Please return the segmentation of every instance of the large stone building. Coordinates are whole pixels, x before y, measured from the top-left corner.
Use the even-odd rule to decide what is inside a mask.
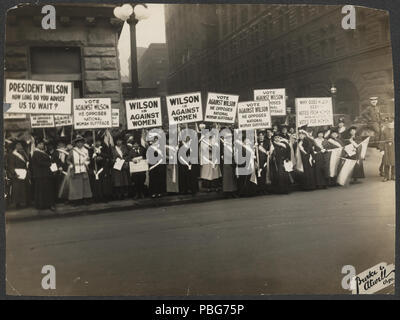
[[[25,5],[9,11],[7,15],[5,57],[5,78],[14,79],[26,79],[73,82],[74,90],[73,94],[74,98],[110,97],[112,101],[112,108],[120,108],[120,121],[124,123],[125,117],[117,45],[119,35],[122,29],[122,21],[114,17],[113,13],[114,5],[92,4],[55,4],[57,21],[55,30],[44,30],[40,24],[44,16],[41,12],[42,5]]]
[[[340,24],[344,16],[341,12],[341,6],[280,5],[166,5],[166,30],[170,64],[168,86],[170,93],[199,90],[241,94],[239,98],[243,101],[253,99],[253,89],[286,87],[289,106],[293,106],[295,97],[320,96],[330,96],[332,87],[337,88],[335,113],[347,114],[354,118],[368,103],[369,96],[380,96],[382,112],[394,113],[394,96],[392,54],[389,29],[389,17],[386,11],[356,7],[356,30],[344,30]]]

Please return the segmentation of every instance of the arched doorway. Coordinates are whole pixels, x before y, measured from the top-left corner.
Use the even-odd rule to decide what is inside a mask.
[[[335,113],[340,114],[344,114],[348,115],[353,119],[359,115],[360,109],[360,105],[359,107],[360,101],[358,91],[354,84],[350,81],[346,79],[340,79],[336,81],[335,85],[337,89],[336,100]]]

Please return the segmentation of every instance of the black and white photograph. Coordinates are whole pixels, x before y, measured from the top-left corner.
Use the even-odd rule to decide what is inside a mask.
[[[395,295],[396,196],[395,137],[395,87],[389,11],[365,6],[345,5],[234,3],[98,3],[82,2],[21,2],[6,12],[4,45],[3,110],[3,182],[5,217],[6,296],[18,297],[257,297],[287,295]],[[155,316],[173,311],[162,309],[154,311]]]

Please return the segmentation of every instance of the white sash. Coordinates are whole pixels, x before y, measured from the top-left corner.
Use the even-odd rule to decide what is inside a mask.
[[[85,149],[80,150],[76,148],[73,148],[73,157],[75,173],[82,173],[87,172],[87,167],[86,169],[88,155],[87,152],[87,150]]]

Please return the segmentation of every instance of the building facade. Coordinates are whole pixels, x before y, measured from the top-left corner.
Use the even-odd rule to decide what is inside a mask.
[[[347,114],[354,119],[368,103],[370,96],[379,96],[382,112],[394,113],[394,95],[393,72],[388,13],[380,10],[356,7],[356,30],[343,30],[341,23],[344,16],[341,12],[341,6],[294,5],[196,5],[207,9],[197,9],[199,14],[204,13],[210,21],[209,27],[213,31],[206,33],[208,46],[199,46],[191,54],[190,59],[185,59],[184,48],[193,47],[180,30],[186,29],[182,25],[178,27],[175,18],[173,23],[167,21],[167,44],[169,49],[170,69],[168,80],[168,87],[171,92],[200,90],[205,91],[214,91],[239,94],[242,101],[253,100],[253,89],[274,88],[287,88],[288,106],[294,106],[295,97],[330,96],[332,86],[337,89],[334,112],[338,114]],[[167,5],[174,12],[188,9]],[[201,16],[196,20],[190,20],[192,24],[201,23]],[[208,14],[212,10],[215,14]]]
[[[120,122],[125,122],[125,110],[122,95],[122,89],[117,46],[119,35],[122,29],[122,21],[114,17],[113,13],[114,5],[82,4],[55,4],[57,21],[55,30],[44,30],[40,24],[44,16],[41,12],[42,6],[36,5],[22,6],[9,11],[7,15],[5,57],[5,78],[72,82],[74,87],[73,98],[98,98],[102,97],[111,98],[113,108],[120,108]]]
[[[167,48],[165,43],[152,43],[142,55],[138,62],[138,73],[139,83],[140,87],[151,88],[156,88],[159,95],[164,95],[167,93],[166,80],[168,72],[168,61]]]

